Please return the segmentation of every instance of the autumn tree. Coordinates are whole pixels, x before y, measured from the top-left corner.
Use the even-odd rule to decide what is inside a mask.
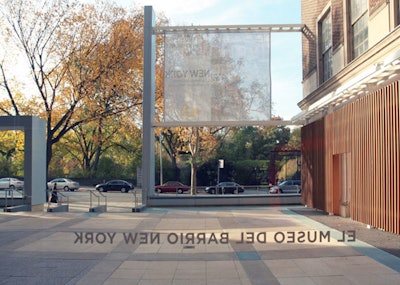
[[[140,131],[137,126],[124,116],[116,118],[106,118],[100,121],[94,121],[84,125],[81,125],[75,128],[56,144],[53,150],[54,154],[52,162],[50,163],[49,174],[53,176],[59,176],[63,174],[73,174],[74,176],[89,177],[103,177],[105,173],[99,170],[101,165],[113,162],[109,166],[111,169],[117,165],[123,169],[119,174],[122,177],[127,177],[132,178],[136,172],[136,166],[140,164],[141,152],[141,140]],[[55,164],[59,164],[58,168]],[[62,171],[59,170],[62,166]]]
[[[75,155],[80,157],[82,169],[86,176],[95,175],[100,160],[100,156],[113,146],[114,140],[119,135],[125,135],[127,129],[131,129],[132,123],[138,121],[139,107],[142,90],[142,78],[141,74],[142,62],[142,26],[143,16],[139,13],[133,17],[119,20],[111,25],[109,40],[99,44],[89,59],[85,54],[71,58],[75,62],[69,74],[72,82],[83,82],[85,77],[86,84],[82,87],[88,95],[84,99],[85,104],[83,108],[84,112],[80,114],[84,119],[89,113],[98,118],[86,125],[77,126],[73,128],[74,137],[73,142],[79,146],[80,152],[74,151]],[[104,71],[104,75],[92,79],[93,74],[97,75]],[[137,132],[133,132],[129,135],[141,136]],[[109,66],[108,70],[101,71],[105,66]],[[124,149],[131,148],[127,145],[123,145]],[[124,119],[130,117],[131,122]],[[93,69],[99,71],[93,73]]]
[[[109,143],[113,136],[120,128],[110,128],[109,124],[105,130],[103,122],[107,118],[100,118],[99,120],[76,126],[74,129],[61,139],[59,143],[62,148],[67,151],[69,159],[77,161],[84,177],[93,177],[96,173],[101,155],[110,147]]]
[[[202,165],[215,155],[215,152],[219,144],[223,139],[227,132],[224,128],[193,127],[183,129],[182,135],[186,140],[186,151],[190,154],[191,174],[191,195],[196,195],[197,175],[197,171],[201,165]]]
[[[71,0],[44,0],[38,1],[21,0],[17,1],[3,1],[1,11],[6,23],[4,36],[7,40],[7,49],[12,50],[19,49],[24,55],[32,80],[28,95],[32,97],[40,108],[38,115],[46,119],[47,129],[47,166],[52,158],[52,146],[59,141],[70,131],[84,124],[126,112],[141,103],[141,77],[140,73],[142,49],[141,34],[143,15],[137,11],[128,15],[125,10],[104,2],[95,5],[84,4]],[[17,95],[8,76],[6,66],[3,61],[0,67],[3,90],[7,96],[8,108],[1,108],[2,112],[8,115],[21,115],[21,107],[15,99]]]

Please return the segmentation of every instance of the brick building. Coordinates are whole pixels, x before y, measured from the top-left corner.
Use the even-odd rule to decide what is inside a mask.
[[[400,13],[399,0],[334,0],[328,1],[302,0],[302,22],[305,26],[302,39],[303,57],[303,99],[298,104],[302,111],[293,120],[302,123],[302,198],[305,205],[350,218],[383,230],[400,234],[400,73]]]

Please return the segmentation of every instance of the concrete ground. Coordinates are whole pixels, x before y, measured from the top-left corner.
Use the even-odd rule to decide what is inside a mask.
[[[284,284],[336,284],[400,284],[400,267],[399,246],[400,236],[388,234],[347,219],[329,215],[301,206],[275,207],[241,207],[164,208],[147,208],[137,213],[57,213],[39,212],[0,213],[0,284],[178,284],[225,284]]]
[[[337,216],[332,216],[320,211],[314,209],[306,208],[298,208],[293,210],[299,214],[307,217],[325,225],[332,228],[339,230],[356,230],[357,239],[367,243],[377,248],[387,252],[400,258],[400,235],[394,234],[377,229],[369,227],[363,223],[357,222],[349,218],[344,218]]]

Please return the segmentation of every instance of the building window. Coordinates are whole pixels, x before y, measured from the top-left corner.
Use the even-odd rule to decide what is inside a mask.
[[[396,6],[396,17],[397,21],[396,25],[400,25],[400,1],[398,0],[396,2],[395,0]]]
[[[321,21],[321,37],[322,41],[321,46],[322,64],[323,72],[322,70],[323,76],[323,80],[324,82],[329,79],[332,75],[332,27],[331,14],[329,11]]]
[[[351,22],[353,41],[353,58],[357,58],[359,56],[368,49],[368,0],[351,0],[351,8],[350,6],[351,14]]]

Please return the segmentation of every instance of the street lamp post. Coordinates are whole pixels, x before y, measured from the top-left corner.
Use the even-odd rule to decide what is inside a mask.
[[[160,185],[164,184],[163,183],[163,176],[162,159],[162,134],[160,134],[159,139],[159,145],[160,149],[159,153],[160,165]]]

